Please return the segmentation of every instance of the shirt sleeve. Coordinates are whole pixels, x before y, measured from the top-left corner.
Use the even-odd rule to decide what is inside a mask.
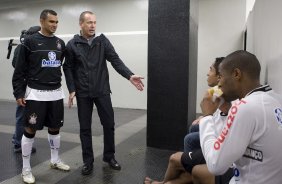
[[[26,78],[27,76],[28,64],[27,57],[30,51],[27,45],[21,45],[20,47],[16,47],[18,48],[17,53],[14,54],[18,55],[15,57],[17,57],[15,61],[15,68],[12,79],[13,91],[13,93],[16,99],[23,98],[24,98],[26,88],[27,84]]]
[[[67,87],[68,87],[69,93],[74,92],[75,92],[75,87],[73,74],[74,66],[74,59],[75,59],[71,45],[71,41],[70,43],[69,41],[66,47],[65,54],[65,60],[63,65],[63,69],[65,76]]]
[[[60,60],[61,58],[61,62],[62,64],[65,58],[66,53],[66,49],[65,42],[64,41],[60,39],[62,46],[61,45],[62,49],[61,47],[62,54]]]
[[[13,57],[12,62],[12,66],[15,68],[17,62],[19,58],[19,53],[21,45],[22,46],[20,43],[19,46],[18,44],[16,48],[15,48]]]
[[[226,121],[220,135],[218,136],[216,135],[214,126],[215,124],[213,117],[209,116],[205,117],[200,120],[200,142],[203,153],[206,160],[207,166],[210,172],[216,175],[220,175],[225,173],[230,166],[236,161],[242,157],[245,152],[247,147],[250,143],[251,138],[256,124],[255,117],[250,114],[253,114],[252,109],[246,101],[243,98],[242,100],[235,102],[229,111],[229,113]]]

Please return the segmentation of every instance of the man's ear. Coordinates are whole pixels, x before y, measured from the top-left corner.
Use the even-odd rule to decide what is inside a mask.
[[[41,27],[42,27],[44,20],[42,19],[40,19],[40,23]]]
[[[242,72],[239,68],[235,68],[233,71],[233,74],[232,74],[235,79],[240,80],[242,77]]]

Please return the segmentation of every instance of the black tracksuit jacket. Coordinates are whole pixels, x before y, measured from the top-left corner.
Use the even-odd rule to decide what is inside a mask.
[[[91,45],[89,45],[86,39],[79,35],[75,35],[73,39],[68,42],[66,48],[66,57],[63,66],[64,71],[68,89],[70,93],[72,92],[76,92],[76,96],[81,97],[98,97],[109,94],[111,93],[109,81],[109,74],[107,66],[106,60],[110,62],[114,69],[125,78],[129,79],[133,74],[125,65],[119,57],[114,48],[108,39],[102,34],[96,37],[95,37]]]

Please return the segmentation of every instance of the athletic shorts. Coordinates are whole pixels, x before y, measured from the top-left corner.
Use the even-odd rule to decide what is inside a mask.
[[[205,160],[201,149],[196,149],[198,150],[195,150],[191,152],[184,152],[181,157],[181,162],[183,166],[187,172],[192,173],[192,170],[194,166],[202,164],[205,164],[206,162]]]
[[[40,101],[28,100],[26,101],[25,112],[25,122],[24,127],[29,127],[36,130],[42,130],[45,126],[51,128],[59,128],[63,126],[64,118],[64,110],[63,99],[55,101]]]

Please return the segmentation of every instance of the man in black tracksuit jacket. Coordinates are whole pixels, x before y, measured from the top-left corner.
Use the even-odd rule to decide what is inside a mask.
[[[91,12],[88,11],[81,13],[79,21],[81,29],[81,35],[76,35],[68,42],[67,46],[66,59],[63,67],[70,96],[69,99],[69,106],[71,107],[74,98],[76,95],[78,110],[78,115],[80,126],[80,136],[82,147],[82,153],[84,165],[82,169],[82,174],[87,175],[91,173],[93,169],[94,155],[92,145],[92,135],[91,130],[93,106],[95,104],[103,127],[104,135],[104,145],[103,160],[108,163],[114,169],[119,170],[122,168],[115,159],[114,126],[114,114],[111,101],[110,93],[109,74],[106,62],[106,60],[109,61],[116,71],[131,82],[138,90],[142,91],[144,86],[141,80],[144,78],[133,74],[125,65],[121,60],[108,39],[103,34],[99,35],[95,35],[96,23],[96,16]]]

